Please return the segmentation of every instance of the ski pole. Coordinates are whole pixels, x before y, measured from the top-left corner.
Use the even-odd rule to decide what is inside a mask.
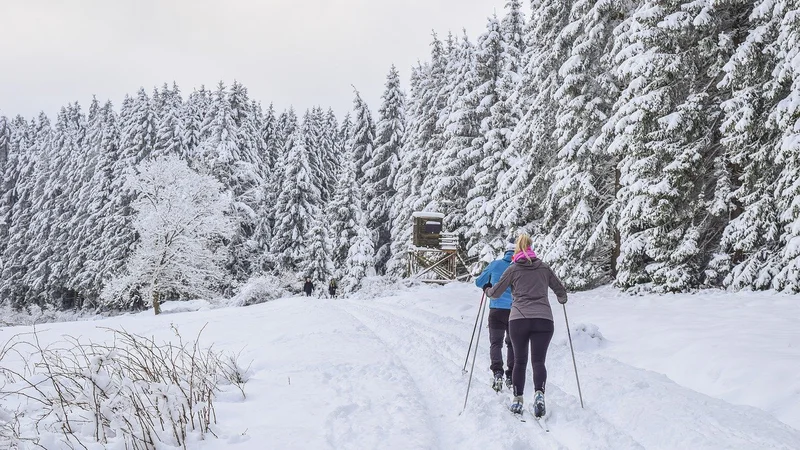
[[[477,311],[476,320],[473,329],[472,335],[465,360],[464,366],[462,370],[462,375],[467,373],[466,367],[468,363],[469,355],[472,349],[472,346],[475,335],[477,329],[478,323],[486,296],[484,291],[481,299],[478,312]]]
[[[577,385],[581,407],[584,408],[584,406],[578,374],[577,368],[571,336],[569,324],[567,316],[566,308],[565,304],[562,304],[564,312],[567,330],[570,346]]]
[[[470,370],[470,374],[467,391],[465,397],[464,407],[459,415],[463,414],[465,410],[467,405],[468,397],[474,372],[474,367],[476,360],[477,352],[479,345],[483,322],[483,317],[485,314],[485,307],[488,302],[484,302],[483,307],[481,310],[480,324],[473,354],[473,360],[472,365]]]

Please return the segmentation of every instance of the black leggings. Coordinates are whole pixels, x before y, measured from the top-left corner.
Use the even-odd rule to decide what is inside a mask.
[[[547,376],[545,364],[546,354],[554,332],[554,323],[549,319],[517,319],[509,321],[509,332],[514,350],[514,365],[512,379],[515,396],[523,396],[528,358],[528,345],[530,348],[535,390],[544,392]]]

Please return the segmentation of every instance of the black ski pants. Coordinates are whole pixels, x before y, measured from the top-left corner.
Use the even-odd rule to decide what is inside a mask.
[[[522,396],[524,391],[528,358],[528,349],[530,344],[530,349],[535,390],[544,392],[547,375],[545,364],[546,354],[554,332],[554,324],[552,320],[536,318],[537,319],[517,319],[509,321],[509,331],[515,354],[514,368],[512,379],[515,396]]]
[[[506,377],[511,378],[514,365],[515,356],[508,329],[510,309],[490,308],[488,322],[490,346],[491,371],[495,374],[499,372],[503,372],[504,367],[503,360],[502,351],[504,340],[506,345],[508,370],[506,372]]]

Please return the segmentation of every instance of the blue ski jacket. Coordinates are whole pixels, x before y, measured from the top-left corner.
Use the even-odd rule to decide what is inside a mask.
[[[514,251],[506,251],[503,258],[491,262],[476,280],[475,285],[481,288],[488,282],[495,284],[499,281],[502,275],[511,264]],[[490,308],[503,309],[511,309],[512,299],[511,288],[509,287],[498,298],[490,300]]]

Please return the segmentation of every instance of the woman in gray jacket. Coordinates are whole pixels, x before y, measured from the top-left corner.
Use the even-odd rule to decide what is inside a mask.
[[[487,296],[494,297],[502,293],[510,286],[512,294],[512,305],[509,321],[509,332],[515,355],[514,367],[512,378],[514,397],[510,409],[514,414],[521,414],[523,410],[523,398],[528,358],[528,347],[530,347],[535,392],[534,401],[534,415],[539,418],[545,415],[544,393],[547,375],[545,364],[546,355],[554,330],[553,316],[548,297],[548,288],[553,290],[559,302],[563,304],[567,302],[567,292],[560,280],[546,264],[540,260],[531,248],[531,238],[524,233],[517,238],[513,263],[503,274],[497,284],[486,283],[483,287]]]

